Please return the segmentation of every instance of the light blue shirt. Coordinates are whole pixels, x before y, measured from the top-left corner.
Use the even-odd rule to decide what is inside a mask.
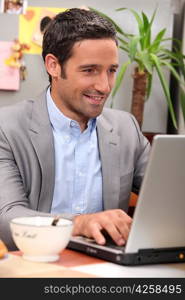
[[[52,127],[54,137],[55,157],[55,181],[53,201],[52,203],[51,212],[55,214],[60,213],[69,213],[73,215],[98,212],[103,210],[102,191],[102,178],[101,163],[99,155],[99,151],[96,127],[96,119],[90,119],[87,127],[82,133],[78,122],[70,119],[62,114],[55,104],[51,97],[50,89],[47,90],[47,104],[49,116]]]

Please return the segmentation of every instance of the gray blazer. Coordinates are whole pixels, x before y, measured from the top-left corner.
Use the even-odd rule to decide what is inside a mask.
[[[53,196],[55,175],[54,144],[52,130],[48,115],[46,100],[46,91],[38,99],[25,101],[13,106],[5,107],[0,110],[0,237],[6,244],[9,249],[14,249],[15,246],[12,240],[10,232],[9,223],[12,218],[20,216],[26,216],[41,215],[50,212]],[[118,208],[127,211],[129,198],[131,190],[138,192],[143,176],[148,157],[150,147],[147,140],[140,131],[136,121],[132,115],[126,112],[104,108],[102,114],[98,117],[97,124],[97,130],[102,167],[103,181],[103,194],[104,210]]]

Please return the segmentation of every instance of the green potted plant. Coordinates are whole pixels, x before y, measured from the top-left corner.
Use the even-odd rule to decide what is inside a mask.
[[[132,99],[131,112],[136,118],[141,128],[142,125],[145,100],[149,98],[152,88],[152,80],[155,71],[159,78],[168,106],[169,112],[174,126],[177,130],[177,122],[170,94],[169,85],[165,78],[163,71],[164,67],[168,69],[177,80],[182,91],[181,96],[181,104],[184,120],[185,116],[184,77],[179,74],[185,74],[184,61],[183,62],[184,56],[180,50],[181,44],[180,40],[176,40],[176,47],[174,51],[167,49],[167,41],[174,39],[172,38],[165,38],[166,28],[161,29],[152,40],[152,27],[156,13],[156,9],[154,12],[150,20],[144,12],[139,13],[132,9],[122,8],[116,9],[116,11],[121,11],[125,12],[126,10],[133,14],[137,24],[138,32],[137,34],[126,33],[118,24],[107,15],[92,8],[89,9],[94,10],[110,20],[114,25],[118,34],[119,48],[128,55],[128,60],[121,65],[116,81],[116,83],[112,95],[114,97],[122,82],[127,68],[130,64],[135,63],[136,65],[133,77],[133,84]],[[180,67],[180,73],[176,70]]]

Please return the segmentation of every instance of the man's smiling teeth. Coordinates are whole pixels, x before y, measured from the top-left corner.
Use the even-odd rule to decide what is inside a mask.
[[[89,95],[85,95],[88,97],[92,99],[98,101],[100,101],[105,97],[101,96],[97,96]]]

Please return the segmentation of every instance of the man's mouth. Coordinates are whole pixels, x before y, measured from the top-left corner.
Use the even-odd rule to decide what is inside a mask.
[[[105,99],[105,95],[97,95],[85,94],[83,95],[87,98],[88,102],[91,102],[89,103],[99,105],[103,104]]]

